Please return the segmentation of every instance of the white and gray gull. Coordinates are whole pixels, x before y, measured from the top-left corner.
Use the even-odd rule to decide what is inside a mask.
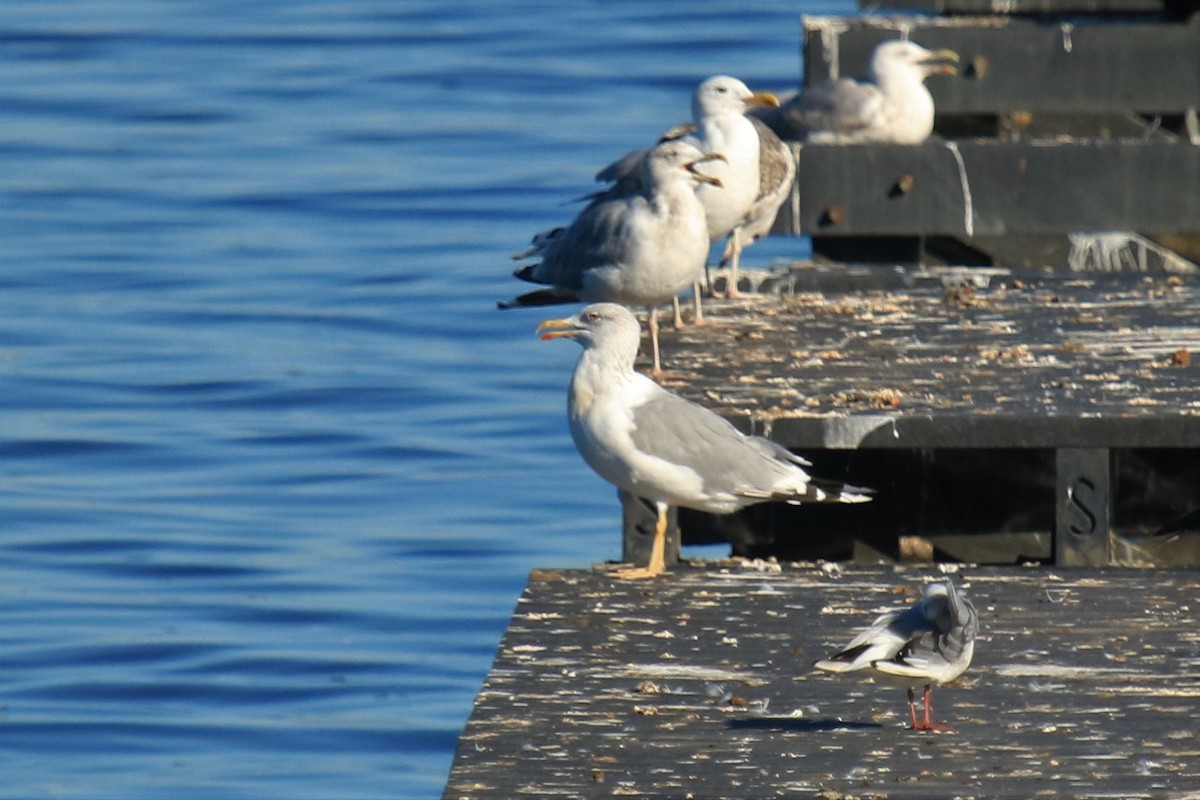
[[[861,632],[841,650],[828,658],[815,662],[814,668],[829,672],[844,672],[868,670],[890,682],[906,686],[912,729],[920,731],[950,731],[951,727],[932,723],[931,685],[948,683],[962,675],[971,663],[978,626],[977,612],[971,602],[957,592],[952,580],[927,584],[921,600],[906,609],[893,610],[880,616],[869,628]],[[924,720],[918,722],[913,686],[924,685]]]
[[[542,339],[575,338],[584,350],[574,369],[568,395],[568,416],[571,435],[584,460],[605,480],[639,497],[655,502],[657,522],[649,565],[643,568],[629,568],[613,574],[625,578],[648,578],[665,570],[665,539],[669,506],[675,505],[724,515],[766,501],[859,503],[871,500],[871,490],[811,477],[802,467],[811,464],[764,437],[746,436],[712,411],[667,391],[632,368],[641,337],[638,322],[631,312],[615,303],[591,304],[572,317],[546,320],[537,327]]]
[[[957,53],[947,49],[931,51],[913,42],[890,40],[879,44],[872,53],[869,82],[844,78],[815,84],[784,100],[778,108],[757,111],[756,115],[765,122],[783,139],[813,143],[869,143],[921,144],[933,133],[935,108],[934,100],[924,82],[932,74],[956,74]]]
[[[753,92],[741,81],[728,75],[716,75],[700,83],[691,99],[692,123],[677,126],[664,133],[661,141],[681,138],[703,151],[723,154],[725,161],[706,164],[703,172],[721,180],[721,188],[702,185],[695,190],[705,209],[709,235],[712,241],[728,240],[721,261],[731,266],[726,294],[731,297],[737,294],[737,273],[741,249],[768,232],[792,185],[795,175],[795,164],[789,148],[765,125],[746,116],[748,108],[778,106],[778,99],[770,92]],[[596,180],[612,182],[614,187],[593,196],[630,191],[638,186],[638,165],[648,150],[638,150],[627,154],[597,173]],[[700,308],[697,294],[697,315]]]
[[[656,306],[670,301],[691,286],[702,271],[707,258],[709,241],[704,209],[694,190],[699,183],[720,190],[721,180],[701,172],[697,165],[724,160],[720,154],[704,153],[685,141],[666,141],[654,147],[639,165],[640,184],[634,192],[596,195],[569,226],[536,234],[531,248],[513,258],[541,257],[539,262],[519,269],[513,274],[520,279],[550,286],[498,304],[500,308],[579,302],[607,301],[648,308],[654,373],[661,374]]]

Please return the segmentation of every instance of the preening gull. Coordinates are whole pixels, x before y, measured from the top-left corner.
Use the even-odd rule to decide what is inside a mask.
[[[922,599],[908,608],[891,611],[881,616],[840,651],[826,659],[815,662],[814,668],[830,672],[869,670],[891,682],[906,686],[912,729],[923,731],[949,731],[951,727],[932,723],[931,685],[950,682],[960,676],[971,663],[978,626],[977,612],[971,602],[959,594],[951,580],[927,584]],[[914,686],[924,684],[924,721],[918,721],[915,708]]]
[[[654,373],[661,374],[656,306],[673,299],[697,280],[706,262],[709,245],[704,209],[694,190],[700,184],[720,191],[721,179],[700,172],[699,165],[723,161],[721,154],[702,152],[686,141],[675,139],[655,146],[639,163],[639,185],[636,191],[595,196],[568,227],[555,229],[535,235],[531,248],[513,258],[541,257],[540,262],[520,268],[513,274],[520,279],[550,286],[499,304],[501,308],[575,302],[607,301],[648,308]]]
[[[614,303],[591,304],[572,317],[546,320],[537,327],[543,339],[574,338],[584,349],[574,370],[568,395],[568,418],[572,438],[585,461],[605,480],[657,505],[657,524],[649,566],[622,570],[613,574],[624,578],[648,578],[663,572],[667,513],[671,504],[724,515],[766,501],[859,503],[870,500],[871,490],[811,477],[801,467],[812,465],[774,442],[759,436],[746,436],[717,414],[667,391],[632,368],[640,339],[639,323],[630,311]]]
[[[870,64],[870,82],[864,82],[843,78],[806,87],[776,108],[757,113],[782,139],[814,143],[876,143],[920,144],[932,134],[934,119],[934,101],[923,81],[932,74],[956,74],[957,53],[947,49],[931,51],[913,42],[892,40],[879,44],[874,50]]]
[[[709,235],[712,241],[729,239],[722,261],[730,261],[731,275],[726,294],[736,296],[736,272],[742,248],[769,230],[794,178],[795,166],[790,151],[769,128],[757,124],[746,116],[747,109],[756,106],[778,106],[778,99],[770,92],[752,92],[741,80],[725,75],[717,75],[703,81],[694,92],[692,100],[692,123],[677,126],[667,131],[660,140],[683,139],[704,152],[719,152],[727,158],[724,162],[705,165],[704,172],[721,180],[721,188],[701,185],[696,191],[705,209]],[[637,186],[638,164],[647,151],[639,150],[627,154],[597,173],[596,180],[613,182],[609,192],[627,192]],[[700,310],[697,292],[697,315]]]

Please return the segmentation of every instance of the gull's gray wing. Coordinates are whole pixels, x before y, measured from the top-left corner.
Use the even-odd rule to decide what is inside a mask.
[[[673,464],[688,467],[700,476],[706,494],[723,494],[766,500],[783,470],[798,469],[807,462],[775,443],[761,437],[747,437],[718,415],[701,406],[665,391],[633,409],[634,427],[630,435],[637,449]]]
[[[596,173],[594,180],[612,184],[608,188],[599,190],[580,199],[595,201],[638,193],[644,189],[641,174],[642,163],[652,148],[646,148],[631,151],[608,165]]]
[[[611,183],[609,187],[584,196],[580,199],[594,202],[643,192],[644,186],[641,176],[642,163],[653,148],[644,148],[628,152],[596,173],[595,178],[597,182]],[[695,126],[691,123],[682,123],[667,130],[660,137],[657,144],[677,139],[695,132]]]
[[[978,619],[976,610],[970,601],[959,595],[952,582],[946,581],[947,593],[928,598],[911,610],[921,610],[925,622],[909,639],[892,660],[898,665],[928,674],[940,671],[959,663],[971,651],[978,628]]]
[[[549,238],[541,254],[542,260],[530,273],[533,281],[576,291],[583,288],[585,274],[590,269],[622,262],[629,252],[631,221],[632,217],[647,210],[647,200],[638,194],[593,203],[583,209],[574,222],[560,234]]]
[[[851,138],[874,124],[884,105],[883,95],[874,84],[843,78],[807,87],[787,101],[773,113],[764,118],[775,132],[783,139],[804,141],[818,133],[830,133],[840,137]]]

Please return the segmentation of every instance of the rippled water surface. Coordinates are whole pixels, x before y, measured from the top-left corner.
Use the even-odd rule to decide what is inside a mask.
[[[540,228],[567,220],[598,166],[688,116],[690,89],[707,75],[728,71],[756,88],[783,89],[797,82],[800,13],[853,13],[851,4],[770,0],[739,16],[740,2],[446,3],[425,0],[230,2],[221,0],[5,0],[0,9],[0,738],[0,796],[72,798],[275,798],[438,797],[460,731],[530,567],[582,566],[620,554],[614,492],[583,466],[566,435],[563,392],[577,348],[532,337],[539,311],[496,312],[494,301],[517,292],[507,257]],[[746,252],[750,266],[804,250],[799,240],[771,240]]]

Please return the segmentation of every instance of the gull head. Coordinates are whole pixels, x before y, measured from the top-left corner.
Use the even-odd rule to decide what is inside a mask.
[[[748,106],[779,106],[779,101],[774,94],[767,92],[753,92],[741,81],[728,75],[718,75],[707,79],[698,86],[693,96],[692,105],[693,120],[726,114],[743,115]]]
[[[939,74],[953,75],[957,73],[958,53],[949,49],[930,50],[910,41],[891,40],[881,43],[875,48],[871,61],[871,75],[878,82],[894,74],[905,73],[916,76],[922,82],[928,75]]]
[[[697,165],[716,160],[727,162],[726,156],[719,153],[703,153],[689,142],[679,139],[675,139],[662,142],[654,147],[643,162],[643,179],[646,183],[661,184],[671,179],[674,170],[681,170],[687,174],[689,180],[721,187],[722,183],[718,178],[708,175],[697,169]]]
[[[640,339],[640,326],[634,314],[622,305],[611,303],[596,303],[587,306],[573,316],[542,321],[536,328],[542,340],[568,338],[576,340],[586,349],[593,347],[622,347],[627,350],[632,348],[632,353],[636,354]]]

